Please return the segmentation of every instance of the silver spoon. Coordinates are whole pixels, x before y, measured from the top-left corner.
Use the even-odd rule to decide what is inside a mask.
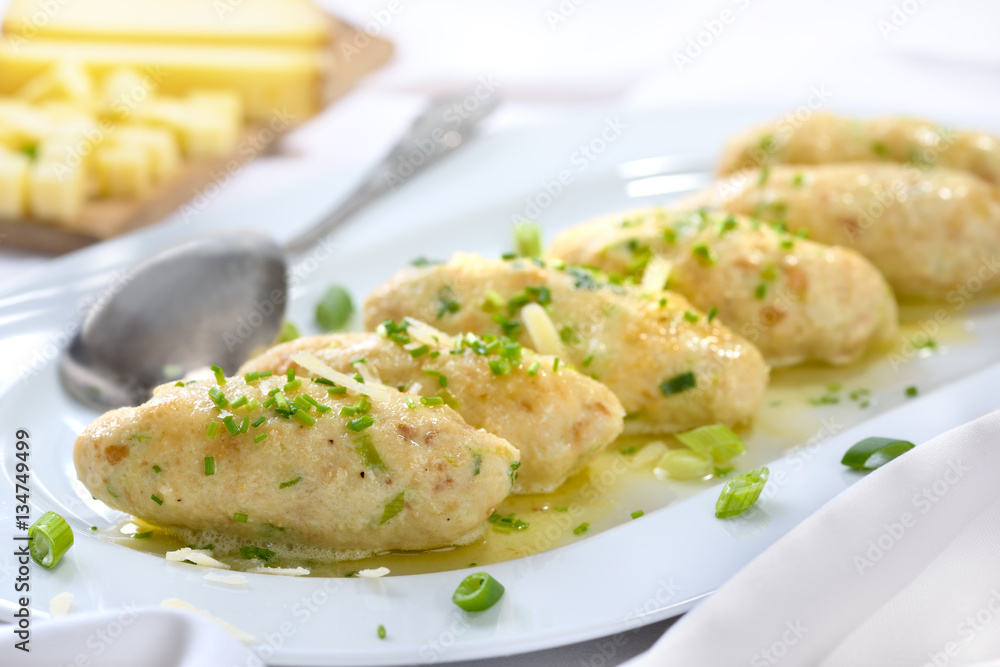
[[[281,327],[287,293],[286,255],[302,253],[368,204],[400,186],[416,174],[467,143],[481,120],[491,113],[499,101],[493,96],[483,99],[472,92],[434,99],[389,153],[353,193],[321,221],[281,246],[262,233],[249,230],[222,230],[180,242],[141,260],[128,270],[128,278],[120,290],[98,303],[88,314],[59,361],[62,384],[72,396],[89,406],[101,410],[139,404],[148,399],[154,387],[181,377],[193,370],[216,364],[230,375],[253,353],[273,343]],[[408,165],[405,175],[397,171],[398,165]],[[234,326],[242,317],[248,326]]]

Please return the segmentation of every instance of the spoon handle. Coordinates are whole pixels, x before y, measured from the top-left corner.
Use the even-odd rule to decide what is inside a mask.
[[[285,243],[285,250],[292,254],[302,253],[371,202],[403,185],[427,167],[466,144],[480,122],[494,110],[499,101],[494,93],[480,94],[475,91],[435,98],[427,109],[415,120],[393,148],[350,195],[321,220]]]

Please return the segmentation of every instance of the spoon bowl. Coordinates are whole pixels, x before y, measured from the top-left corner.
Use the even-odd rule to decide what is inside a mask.
[[[231,375],[253,353],[273,343],[281,328],[287,291],[285,254],[280,246],[265,235],[245,230],[225,230],[186,240],[147,257],[129,269],[121,289],[102,300],[90,311],[60,361],[60,374],[64,387],[77,399],[91,407],[103,410],[128,405],[137,405],[148,399],[157,385],[177,380],[192,371],[214,363]]]

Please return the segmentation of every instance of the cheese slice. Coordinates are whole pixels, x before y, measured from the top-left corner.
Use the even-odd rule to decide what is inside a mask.
[[[40,38],[27,39],[14,35],[0,39],[0,95],[11,95],[64,59],[78,63],[95,79],[101,80],[122,67],[135,69],[148,83],[149,89],[157,95],[183,95],[198,89],[231,90],[241,96],[248,118],[286,126],[301,122],[319,110],[321,103],[321,85],[328,68],[329,53],[315,48],[190,45],[122,42],[106,43],[66,41]]]
[[[100,187],[100,195],[110,197],[140,198],[150,189],[153,180],[150,154],[143,145],[135,143],[109,143],[98,148],[93,161]]]
[[[70,2],[50,0],[11,0],[3,26],[3,32],[30,38],[59,38],[81,40],[158,41],[162,42],[261,45],[319,45],[328,40],[331,19],[308,0],[74,0]]]
[[[28,178],[28,208],[31,216],[43,220],[66,224],[70,224],[80,216],[86,198],[86,183],[84,169],[80,166],[72,167],[60,162],[42,162],[37,160],[29,167]]]

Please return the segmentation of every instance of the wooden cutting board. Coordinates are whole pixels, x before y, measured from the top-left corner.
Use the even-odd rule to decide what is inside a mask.
[[[62,254],[159,221],[200,193],[210,194],[214,175],[233,170],[234,164],[241,165],[269,151],[290,127],[275,130],[265,124],[247,124],[234,153],[215,159],[184,163],[174,177],[157,187],[143,199],[94,199],[87,202],[79,220],[64,227],[54,223],[35,220],[0,220],[0,247],[13,247],[55,254]],[[331,64],[322,88],[324,103],[328,104],[347,92],[364,77],[388,61],[393,53],[393,45],[386,40],[368,35],[347,24],[334,19],[328,60]],[[339,44],[349,44],[358,47],[342,51]],[[247,145],[253,146],[256,150],[246,150]]]

